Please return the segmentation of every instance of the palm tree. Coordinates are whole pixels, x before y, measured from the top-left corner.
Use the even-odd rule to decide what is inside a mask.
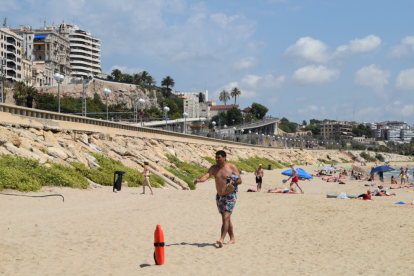
[[[229,93],[225,90],[221,91],[223,92],[220,92],[219,100],[225,103],[223,104],[226,105],[226,103],[229,99],[230,101],[230,97]]]
[[[150,75],[148,75],[146,81],[146,82],[150,87],[153,83],[154,86],[156,83],[156,82],[154,78]]]
[[[170,86],[173,87],[175,86],[175,83],[173,79],[169,76],[168,76],[164,78],[161,83],[162,86],[166,86],[167,90]]]
[[[120,80],[122,76],[122,72],[118,69],[114,69],[111,74],[114,78],[117,82],[118,81]]]
[[[140,74],[136,74],[136,73],[132,75],[132,82],[138,84],[140,84],[141,83]]]
[[[236,104],[236,98],[241,95],[241,91],[236,87],[232,89],[231,93],[231,97],[234,97],[235,101],[235,106]]]
[[[140,73],[139,74],[141,82],[145,84],[146,82],[147,84],[147,80],[150,75],[147,71],[143,71]]]

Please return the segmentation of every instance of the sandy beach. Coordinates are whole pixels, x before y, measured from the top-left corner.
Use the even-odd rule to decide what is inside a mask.
[[[68,188],[46,187],[39,192],[26,195],[41,195],[57,193],[64,195],[65,202],[59,197],[35,198],[0,195],[0,275],[215,275],[219,274],[244,275],[414,275],[412,256],[414,244],[411,238],[414,221],[414,206],[396,205],[397,201],[410,202],[414,201],[414,193],[406,192],[414,188],[393,190],[398,196],[386,197],[375,197],[373,201],[326,199],[326,193],[341,193],[359,194],[368,190],[362,182],[345,180],[346,184],[328,183],[317,178],[311,181],[301,181],[305,194],[284,194],[246,193],[249,186],[255,185],[253,173],[243,175],[237,202],[232,218],[236,237],[236,244],[218,248],[215,243],[220,234],[221,220],[215,201],[215,190],[213,180],[198,185],[197,191],[188,191],[165,189],[155,189],[155,196],[141,194],[142,188],[125,188],[114,194],[111,187],[83,190]],[[153,235],[157,224],[161,224],[165,237],[166,265],[156,266],[153,259]],[[263,189],[289,186],[281,181],[287,177],[281,175],[282,170],[265,171]],[[316,166],[298,166],[311,173]],[[2,193],[19,193],[5,189]],[[407,163],[396,163],[398,167]]]

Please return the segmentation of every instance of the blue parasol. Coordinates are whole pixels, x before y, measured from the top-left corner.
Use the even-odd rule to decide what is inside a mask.
[[[297,168],[296,170],[298,173],[298,177],[300,178],[313,179],[313,177],[308,173],[304,170],[300,168]],[[282,171],[282,175],[284,175],[291,176],[292,174],[292,169],[288,169],[290,170],[287,170],[283,172]]]
[[[379,166],[377,167],[371,172],[370,171],[371,175],[373,173],[382,172],[396,170],[388,166]]]

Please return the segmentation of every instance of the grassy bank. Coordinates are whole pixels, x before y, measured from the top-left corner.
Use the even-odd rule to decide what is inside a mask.
[[[123,181],[127,181],[129,187],[140,187],[145,179],[143,175],[137,176],[140,172],[137,170],[124,166],[121,162],[109,159],[109,158],[103,155],[97,154],[92,154],[97,160],[100,168],[94,169],[90,169],[81,163],[75,162],[71,164],[83,175],[87,178],[98,184],[106,186],[112,186],[114,179],[114,171],[125,171],[126,173],[123,177]],[[165,182],[162,178],[155,174],[151,174],[151,186],[157,188],[161,186],[165,186]]]
[[[254,172],[259,166],[259,164],[262,164],[264,169],[267,169],[270,164],[272,169],[280,169],[284,167],[276,161],[271,160],[267,158],[260,158],[256,156],[256,157],[249,158],[245,159],[239,158],[239,160],[237,161],[232,161],[228,160],[227,162],[235,165],[239,170],[243,170],[247,172]],[[212,164],[216,164],[215,159],[210,157],[201,157],[210,163]]]
[[[174,170],[176,169],[166,167],[165,169],[170,172],[174,174],[175,176],[184,181],[187,183],[191,190],[195,190],[197,188],[196,187],[193,182],[195,178],[198,178],[202,176],[209,171],[207,170],[209,169],[199,166],[195,165],[191,163],[181,161],[173,155],[167,154],[166,157],[167,157],[169,161],[179,168],[179,170]]]
[[[0,190],[7,189],[15,189],[24,192],[35,191],[39,190],[43,186],[77,187],[84,189],[88,187],[88,182],[83,176],[74,169],[60,164],[51,163],[49,167],[44,165],[40,165],[38,161],[36,160],[9,155],[0,157]]]

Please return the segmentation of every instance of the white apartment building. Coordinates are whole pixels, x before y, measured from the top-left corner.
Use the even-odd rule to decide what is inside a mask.
[[[387,140],[393,141],[397,141],[400,140],[401,135],[400,133],[400,129],[387,129],[386,134],[387,132],[386,136]]]
[[[199,100],[200,93],[203,95],[203,101],[206,102],[208,101],[208,90],[202,90],[201,92],[181,92],[179,91],[171,92],[175,95],[186,98],[194,100],[196,99]]]
[[[377,128],[377,123],[366,123],[366,127],[370,127],[372,130],[376,130]]]
[[[401,129],[400,133],[400,137],[402,141],[406,142],[410,142],[413,137],[414,139],[414,129],[408,127],[404,127],[406,128]]]
[[[198,98],[197,100],[189,99],[184,99],[184,112],[188,114],[188,118],[199,118],[200,116],[200,105],[198,101]]]
[[[84,78],[90,76],[96,76],[101,74],[101,50],[100,39],[96,38],[91,35],[90,31],[87,32],[79,29],[79,27],[75,24],[67,24],[69,34],[70,46],[70,63],[72,70],[71,77],[77,77]]]
[[[21,42],[21,37],[15,33],[11,31],[9,27],[0,28],[0,57],[2,58],[4,74],[5,74],[5,79],[10,82],[21,81],[22,77]]]

